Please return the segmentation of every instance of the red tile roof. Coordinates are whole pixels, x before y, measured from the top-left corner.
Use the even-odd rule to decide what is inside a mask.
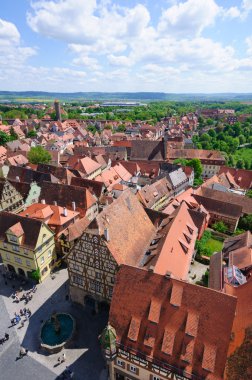
[[[110,310],[109,321],[116,331],[118,345],[127,351],[151,361],[164,363],[166,367],[172,366],[182,371],[191,372],[200,378],[223,379],[223,375],[234,317],[236,305],[236,299],[225,294],[206,288],[183,282],[140,269],[123,265],[118,272]],[[150,306],[153,300],[161,306],[161,311],[157,324],[149,321]],[[134,327],[132,333],[132,322]],[[133,338],[129,340],[129,335]]]

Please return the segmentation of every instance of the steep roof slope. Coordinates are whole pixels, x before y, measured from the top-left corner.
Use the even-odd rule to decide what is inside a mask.
[[[140,353],[142,358],[148,357],[157,362],[162,362],[167,369],[172,366],[188,373],[192,373],[203,379],[223,379],[223,376],[236,304],[235,298],[213,290],[173,279],[169,279],[163,276],[128,266],[122,266],[118,273],[110,310],[109,322],[116,331],[117,337],[117,343],[123,345],[124,350]]]

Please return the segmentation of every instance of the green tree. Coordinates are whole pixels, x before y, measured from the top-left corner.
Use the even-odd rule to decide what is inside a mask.
[[[184,166],[186,166],[188,162],[189,161],[183,158],[177,158],[179,159],[175,159],[173,162],[174,164],[178,164]]]
[[[6,144],[10,140],[9,135],[2,131],[0,131],[0,144],[1,146]]]
[[[10,130],[10,138],[9,136],[10,141],[13,141],[18,140],[18,136],[16,132],[15,132],[13,127],[11,127]]]
[[[32,138],[37,137],[37,135],[36,131],[32,130],[27,133],[27,137]]]
[[[194,175],[196,179],[200,179],[202,174],[203,170],[201,162],[198,158],[194,158],[194,159],[189,160],[186,165],[186,166],[190,166],[194,168]]]
[[[239,159],[236,164],[236,167],[239,169],[244,169],[245,165],[244,160],[243,159]]]
[[[223,221],[219,221],[219,222],[214,223],[212,227],[215,230],[219,232],[224,233],[228,231],[228,227],[226,225]]]
[[[50,162],[52,158],[48,151],[43,148],[44,147],[38,146],[36,147],[32,147],[30,151],[28,152],[28,156],[29,162],[33,163],[34,164],[45,163],[49,163]]]
[[[246,196],[249,196],[247,197],[252,198],[252,190],[248,190],[246,194]]]
[[[239,229],[242,229],[248,231],[246,230],[252,231],[252,214],[250,214],[245,216],[244,216],[241,218],[240,219],[238,226]]]

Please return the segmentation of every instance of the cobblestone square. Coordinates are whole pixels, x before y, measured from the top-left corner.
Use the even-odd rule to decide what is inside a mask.
[[[54,279],[50,277],[41,284],[37,285],[37,290],[33,295],[32,299],[26,306],[23,300],[16,304],[11,296],[15,290],[19,288],[20,284],[17,280],[7,280],[7,286],[2,275],[0,277],[0,316],[1,320],[0,331],[0,338],[2,338],[7,331],[11,338],[0,347],[1,378],[12,380],[20,380],[30,378],[33,376],[40,380],[47,380],[57,379],[67,366],[74,372],[74,379],[79,380],[106,380],[106,374],[105,364],[101,352],[98,337],[107,323],[107,312],[102,312],[96,315],[92,315],[91,311],[80,306],[74,305],[67,299],[68,292],[67,269],[62,269],[55,274]],[[68,348],[63,350],[60,354],[56,354],[50,355],[40,349],[40,343],[39,336],[42,323],[49,318],[54,311],[70,313],[76,319],[76,330],[73,340]],[[28,321],[24,322],[24,328],[19,324],[11,328],[11,320],[14,316],[15,312],[19,314],[19,310],[27,306],[31,310],[32,314]],[[16,361],[21,346],[28,349],[28,356]],[[59,365],[57,359],[64,352],[66,356],[66,362]]]

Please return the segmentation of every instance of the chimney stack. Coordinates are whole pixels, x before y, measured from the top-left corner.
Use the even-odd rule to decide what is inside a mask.
[[[41,204],[45,204],[45,199],[42,199],[41,202]]]
[[[18,176],[16,176],[16,181],[19,182],[20,182],[20,177]]]
[[[57,205],[57,201],[53,201],[53,203],[56,207]]]
[[[66,217],[67,217],[68,213],[66,207],[64,207],[63,210],[63,216]]]
[[[72,210],[75,211],[76,211],[76,204],[73,200],[72,205]]]

